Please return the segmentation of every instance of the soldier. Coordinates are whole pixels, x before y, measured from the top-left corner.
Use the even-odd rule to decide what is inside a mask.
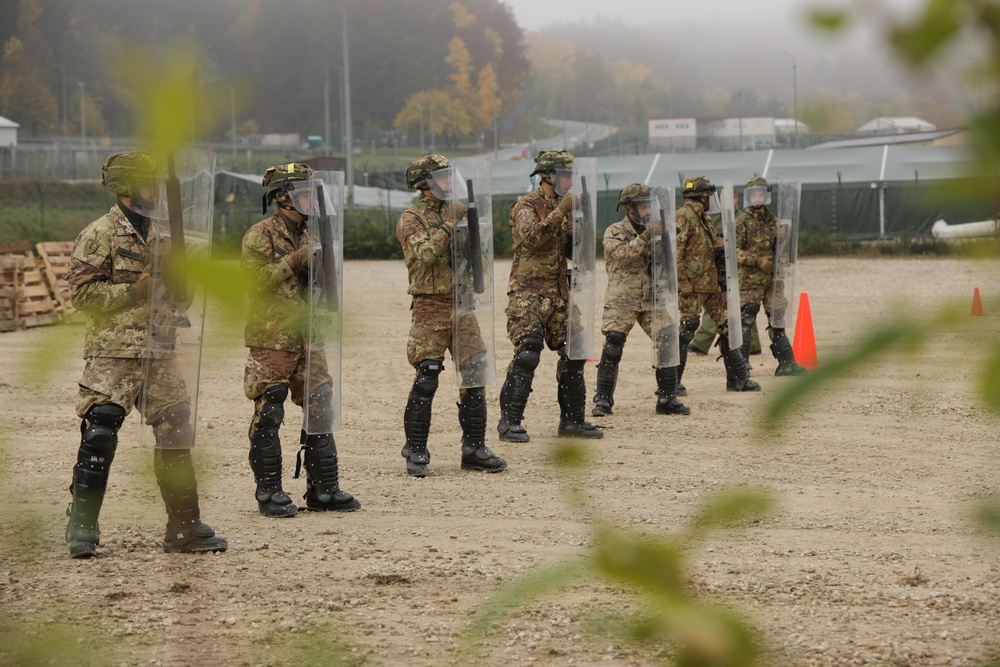
[[[716,187],[704,175],[685,179],[683,193],[684,204],[676,212],[677,234],[677,266],[681,323],[680,340],[680,365],[678,371],[678,382],[680,382],[687,361],[687,348],[699,326],[701,313],[704,308],[716,324],[719,336],[718,344],[722,353],[727,375],[727,391],[759,391],[760,385],[749,378],[748,369],[739,349],[731,349],[729,344],[726,295],[719,284],[719,269],[716,262],[716,250],[724,247],[724,240],[717,235],[709,215],[714,212],[707,210],[711,201],[717,209]]]
[[[573,181],[573,155],[566,151],[542,150],[535,157],[536,167],[531,176],[539,174],[542,180],[537,190],[520,198],[512,207],[510,221],[513,244],[513,259],[508,290],[507,331],[515,350],[500,395],[501,417],[497,428],[502,441],[529,442],[529,435],[521,423],[542,349],[544,344],[559,354],[557,366],[558,398],[560,409],[559,435],[590,438],[603,438],[603,431],[593,423],[584,420],[587,396],[583,371],[586,359],[567,359],[567,343],[569,283],[567,276],[567,251],[573,226],[572,215],[577,199],[570,191]]]
[[[461,316],[460,327],[466,328],[465,344],[458,346],[453,343],[455,277],[452,265],[452,247],[455,242],[455,225],[466,216],[467,210],[454,189],[465,186],[445,156],[427,153],[411,163],[405,172],[407,187],[420,192],[416,202],[400,215],[395,234],[402,247],[408,272],[412,319],[407,346],[407,356],[416,373],[404,413],[405,444],[401,452],[409,476],[424,477],[431,473],[427,467],[430,459],[427,443],[430,429],[432,401],[437,389],[445,353],[450,350],[453,359],[460,367],[485,365],[487,351],[476,320],[470,316]],[[507,461],[495,455],[485,443],[487,412],[484,386],[467,386],[459,390],[458,417],[463,431],[461,451],[461,469],[495,473],[506,469]]]
[[[245,366],[244,393],[256,406],[249,430],[249,462],[256,481],[255,493],[260,513],[269,517],[291,517],[299,510],[282,487],[282,455],[279,432],[284,415],[284,402],[290,394],[293,403],[315,412],[304,417],[320,423],[331,421],[333,384],[324,354],[312,351],[312,368],[306,370],[308,305],[305,300],[309,278],[310,238],[307,222],[315,194],[308,184],[313,170],[306,164],[290,163],[269,168],[264,175],[263,214],[274,201],[275,212],[246,231],[242,241],[241,266],[248,276],[250,300],[245,330],[245,345],[251,349]],[[308,434],[302,429],[295,478],[299,475],[302,454],[307,475],[306,508],[313,511],[354,511],[361,505],[352,495],[340,489],[338,455],[332,432]]]
[[[652,286],[652,240],[658,239],[663,231],[660,220],[650,221],[653,195],[648,185],[635,183],[620,190],[616,211],[625,204],[626,218],[607,227],[603,241],[605,265],[608,276],[608,285],[605,298],[602,332],[606,338],[597,372],[597,385],[592,412],[594,416],[612,415],[619,365],[627,335],[636,322],[652,340],[657,334],[650,328],[653,319]],[[656,368],[658,402],[656,406],[656,414],[690,414],[690,409],[677,399],[676,367]]]
[[[755,325],[756,317],[762,304],[769,323],[767,331],[771,340],[770,350],[778,362],[775,375],[780,376],[805,374],[806,369],[795,361],[791,345],[784,328],[771,326],[773,288],[775,268],[775,252],[777,237],[777,219],[767,207],[771,200],[771,187],[763,177],[754,177],[748,181],[744,190],[744,210],[736,220],[737,244],[742,323],[744,332],[744,341],[741,350],[744,359],[748,359],[750,352],[750,329]]]
[[[79,386],[77,413],[81,420],[81,442],[73,472],[66,538],[71,558],[95,557],[100,535],[98,520],[118,442],[118,430],[141,396],[138,408],[155,435],[154,473],[169,516],[163,548],[167,552],[196,552],[225,551],[228,543],[200,520],[196,479],[190,451],[194,444],[194,430],[191,420],[191,398],[184,383],[175,354],[153,355],[147,341],[154,281],[150,276],[156,252],[162,252],[149,218],[159,197],[158,163],[146,152],[124,152],[111,155],[102,167],[102,183],[118,200],[107,214],[88,225],[78,236],[66,278],[70,285],[73,306],[87,315],[84,350],[85,368]]]

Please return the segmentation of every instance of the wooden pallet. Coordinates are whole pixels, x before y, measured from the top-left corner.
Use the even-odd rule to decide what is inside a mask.
[[[62,312],[67,316],[76,312],[71,303],[71,288],[65,278],[68,271],[75,243],[74,241],[61,241],[59,242],[39,242],[35,246],[42,264],[42,270],[50,291],[50,295],[58,304]]]
[[[20,329],[56,323],[60,319],[56,303],[52,298],[47,284],[29,243],[25,241],[0,243],[0,289],[5,290],[7,302],[13,301],[13,306],[0,307],[0,330],[5,331]]]

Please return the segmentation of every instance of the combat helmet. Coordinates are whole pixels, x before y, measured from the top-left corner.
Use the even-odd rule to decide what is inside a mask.
[[[537,153],[534,160],[536,166],[534,171],[529,175],[532,176],[539,174],[551,174],[558,170],[564,170],[569,171],[573,169],[574,156],[569,152],[565,150],[542,150]]]
[[[407,187],[412,190],[418,190],[424,187],[428,187],[426,181],[432,172],[448,168],[450,164],[449,160],[444,156],[437,154],[424,154],[409,164],[406,170],[405,175]]]
[[[760,176],[755,176],[748,181],[743,191],[743,204],[744,208],[756,206],[765,206],[771,204],[771,186],[767,183],[766,179]]]
[[[126,198],[131,202],[131,208],[140,214],[149,215],[156,201],[159,177],[159,162],[148,152],[126,151],[113,154],[102,164],[102,183],[104,187],[118,196]],[[147,199],[142,193],[143,189],[153,191],[153,199]]]
[[[684,198],[697,198],[702,196],[714,194],[717,190],[716,186],[712,184],[710,180],[704,176],[694,176],[684,180],[683,195]]]
[[[651,190],[647,184],[635,183],[624,187],[619,193],[618,202],[615,209],[618,211],[623,204],[627,206],[637,203],[651,201],[652,197]]]
[[[270,203],[275,200],[279,201],[279,206],[288,210],[296,207],[288,205],[282,205],[281,201],[289,199],[289,194],[298,188],[302,189],[309,180],[313,172],[312,168],[308,165],[300,163],[289,163],[270,167],[265,172],[262,183],[266,190],[262,198],[262,213],[266,214]]]

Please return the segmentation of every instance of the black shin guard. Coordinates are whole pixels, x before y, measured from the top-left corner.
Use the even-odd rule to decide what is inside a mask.
[[[681,385],[682,378],[686,365],[689,345],[693,340],[701,322],[700,318],[689,318],[681,322],[681,328],[679,334],[679,364],[677,368],[677,382],[679,388]]]
[[[487,412],[485,392],[483,387],[465,389],[461,402],[458,405],[458,419],[463,431],[461,451],[461,468],[468,470],[484,470],[490,472],[498,472],[504,470],[507,466],[506,461],[494,455],[485,443]]]
[[[166,552],[180,552],[191,553],[215,551],[225,551],[228,545],[225,539],[216,536],[214,531],[200,520],[199,500],[196,479],[190,450],[157,448],[154,453],[154,472],[168,515],[166,534],[163,547]]]
[[[279,435],[279,431],[284,415],[283,405],[288,393],[288,385],[280,384],[268,388],[263,395],[265,403],[255,414],[249,433],[250,442],[249,461],[256,483],[255,495],[260,513],[272,517],[285,517],[294,516],[297,512],[297,508],[282,487],[282,453]]]
[[[656,414],[673,414],[686,415],[690,414],[690,408],[681,403],[676,397],[677,379],[677,366],[667,368],[657,368],[655,372],[657,384],[657,392],[658,398],[656,408]]]
[[[508,373],[499,397],[501,416],[497,427],[500,441],[528,442],[530,438],[526,430],[521,424],[531,389],[535,369],[538,365],[544,342],[539,336],[527,336],[520,342],[521,350],[515,354],[511,369]]]
[[[749,369],[749,360],[752,341],[752,329],[758,313],[760,309],[760,304],[754,303],[747,303],[741,310],[742,339],[742,344],[740,348],[741,354]]]
[[[586,390],[583,369],[586,360],[566,360],[566,370],[560,376],[558,380],[558,401],[561,413],[558,430],[559,436],[566,436],[588,438],[603,438],[603,430],[593,423],[585,421],[584,416],[586,405]]]
[[[84,558],[96,555],[96,548],[99,544],[99,528],[98,519],[106,490],[110,469],[117,448],[117,435],[126,415],[124,408],[115,404],[92,406],[81,423],[81,442],[70,488],[72,501],[67,510],[68,521],[65,536],[72,558]]]
[[[740,350],[730,348],[727,334],[721,334],[719,341],[719,347],[723,358],[726,374],[728,391],[760,391],[760,385],[749,377],[748,365],[744,360]]]
[[[601,359],[597,367],[597,383],[593,400],[594,406],[591,413],[595,416],[605,416],[613,413],[614,395],[618,377],[619,366],[627,336],[623,332],[610,331],[605,334],[606,340],[602,350]]]
[[[360,503],[350,494],[339,488],[339,465],[336,444],[332,433],[307,435],[303,430],[301,434],[302,451],[307,473],[307,490],[304,497],[309,511],[352,511],[360,508]],[[299,473],[299,466],[297,462],[296,477]]]
[[[429,474],[427,467],[430,460],[430,455],[427,446],[431,421],[432,404],[439,382],[438,377],[444,367],[442,361],[432,360],[423,360],[417,366],[418,374],[413,384],[404,413],[404,430],[406,442],[400,454],[406,459],[407,474],[420,478]]]
[[[780,376],[801,375],[806,373],[807,369],[796,362],[793,351],[792,345],[787,336],[784,328],[776,328],[772,330],[772,343],[770,348],[775,358],[778,362],[778,366],[775,371],[775,376]]]

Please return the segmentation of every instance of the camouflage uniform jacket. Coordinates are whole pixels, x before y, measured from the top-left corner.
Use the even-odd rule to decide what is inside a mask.
[[[749,207],[740,214],[735,223],[737,240],[737,259],[739,270],[739,283],[742,289],[750,287],[766,288],[770,286],[774,274],[759,269],[757,262],[762,258],[769,258],[773,260],[777,229],[777,219],[765,205],[758,207]]]
[[[510,226],[512,235],[513,259],[509,283],[509,293],[530,293],[539,296],[569,298],[568,280],[566,275],[567,263],[565,252],[571,229],[571,216],[562,214],[557,208],[560,198],[556,196],[548,197],[540,187],[534,192],[521,197],[511,209]]]
[[[87,315],[84,349],[84,357],[141,358],[145,356],[149,311],[146,303],[137,301],[131,287],[152,264],[152,250],[116,205],[106,215],[89,224],[77,237],[66,278],[71,287],[71,298],[73,306]]]
[[[409,280],[408,295],[452,296],[453,291],[452,254],[452,230],[445,222],[454,214],[464,216],[465,206],[431,199],[421,194],[417,201],[400,215],[396,229],[396,236],[403,248],[405,264],[408,270]]]
[[[303,285],[296,272],[289,267],[285,257],[308,242],[308,227],[304,223],[294,234],[276,210],[270,217],[257,223],[246,232],[242,241],[241,267],[248,276],[249,296],[249,312],[245,328],[245,346],[290,351],[302,349],[307,309],[303,296]]]
[[[652,311],[652,283],[650,268],[652,247],[649,241],[636,231],[634,226],[627,218],[609,226],[605,233],[603,242],[605,266],[608,276],[608,285],[605,298],[605,308],[635,311]]]
[[[715,293],[721,291],[718,280],[718,270],[715,263],[715,252],[714,247],[716,235],[715,227],[700,203],[686,198],[682,207],[678,209],[676,214],[677,234],[677,261],[678,283],[682,289],[687,283],[695,293]]]

